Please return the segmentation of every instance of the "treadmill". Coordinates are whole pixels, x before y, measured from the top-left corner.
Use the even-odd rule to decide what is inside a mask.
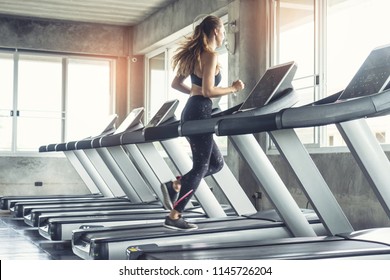
[[[390,46],[386,46],[373,50],[351,82],[344,91],[304,107],[287,109],[267,116],[258,116],[254,118],[230,119],[222,120],[215,129],[218,135],[236,135],[242,133],[287,130],[298,127],[306,127],[324,125],[336,123],[340,127],[348,126],[352,123],[364,124],[364,117],[374,117],[390,113]],[[138,247],[131,246],[127,249],[128,259],[276,259],[390,259],[390,228],[375,228],[363,230],[341,233],[326,237],[270,240],[265,241],[198,244],[169,246],[158,246],[151,244]],[[363,126],[354,125],[354,133],[344,133],[343,137],[352,149],[359,164],[371,179],[372,185],[387,214],[389,200],[388,189],[380,188],[384,185],[374,183],[382,180],[389,176],[390,164],[388,160],[380,162],[379,172],[373,172],[377,158],[382,159],[384,154],[375,138],[369,138],[373,134]],[[363,145],[352,145],[359,142],[362,137],[371,159],[362,163],[361,151]]]
[[[106,185],[100,184],[95,184],[91,181],[86,180],[87,178],[83,173],[84,169],[79,162],[80,166],[76,166],[77,160],[72,159],[68,154],[66,154],[68,158],[80,175],[83,180],[89,188],[94,187],[98,189],[102,195],[97,197],[79,198],[52,199],[24,200],[16,200],[10,201],[10,212],[16,217],[23,217],[24,209],[23,211],[24,206],[40,205],[42,204],[53,205],[61,203],[66,203],[68,204],[85,202],[86,203],[96,203],[98,198],[100,202],[106,199],[109,201],[118,201],[114,198],[119,196],[121,200],[125,201],[127,200],[121,197],[125,194],[117,188],[112,190]],[[98,136],[86,138],[90,141],[95,138],[104,135],[110,134],[115,131],[114,122],[116,118],[112,118],[104,131]],[[40,147],[40,152],[47,152],[54,151],[56,146],[63,145],[61,144],[48,144],[50,145]]]
[[[105,210],[104,214],[107,215],[109,210],[116,210],[116,212],[120,209],[128,210],[136,208],[149,208],[157,210],[162,210],[162,206],[160,202],[157,201],[155,195],[150,191],[148,187],[130,162],[126,162],[126,171],[130,171],[132,178],[132,184],[122,188],[127,192],[127,197],[122,199],[118,198],[106,199],[108,201],[98,201],[94,204],[86,205],[76,203],[70,204],[62,204],[25,205],[23,208],[23,213],[26,223],[33,226],[38,226],[39,215],[44,214],[48,215],[50,214],[64,216],[81,215],[83,211],[85,215],[94,216],[99,215],[99,212]],[[138,108],[130,114],[113,135],[113,137],[117,137],[121,133],[126,130],[138,129],[140,126],[139,122],[143,112],[143,108]],[[85,142],[91,142],[91,140],[82,140]],[[93,141],[97,140],[99,138],[94,138]],[[103,203],[97,204],[100,202],[105,202]]]
[[[121,209],[132,212],[130,210],[138,208],[147,210],[149,208],[155,211],[162,210],[162,204],[156,200],[155,194],[153,195],[148,186],[136,181],[143,180],[140,176],[136,177],[137,173],[132,169],[132,173],[133,185],[124,189],[131,199],[125,198],[115,198],[97,201],[87,205],[74,202],[73,204],[60,204],[24,205],[22,214],[24,217],[26,223],[32,226],[37,226],[39,221],[39,216],[44,213],[47,215],[56,213],[57,216],[81,215],[82,213],[85,215],[92,216],[103,215],[103,210],[105,215],[107,215],[111,209],[117,213]],[[140,119],[143,113],[143,108],[138,108],[132,112],[115,132],[113,135],[117,135],[127,129],[138,129]],[[138,190],[131,189],[134,184],[138,184]],[[85,142],[95,141],[98,137],[93,139],[83,140]],[[128,162],[127,167],[127,171],[131,169],[132,165]]]
[[[146,213],[139,213],[136,215],[126,215],[127,212],[121,213],[113,210],[112,215],[88,217],[83,216],[82,213],[74,215],[66,215],[71,217],[53,217],[55,215],[44,215],[39,218],[39,231],[42,236],[52,240],[71,240],[72,230],[82,227],[98,226],[129,225],[137,223],[151,223],[153,219],[161,223],[165,218],[169,211],[150,214],[150,211]],[[233,209],[222,207],[222,216],[239,214],[254,213],[255,209],[226,165],[221,171],[218,177],[213,179],[219,184],[225,184],[229,183],[229,187],[225,188],[226,192],[225,194]],[[151,167],[140,166],[143,171],[153,170],[151,179],[150,174],[144,174],[150,181],[157,179],[157,183],[153,183],[159,188],[161,183],[171,179],[173,175],[169,170],[165,163],[152,143],[140,143],[125,146],[131,156],[136,156],[138,151],[146,160]],[[185,172],[185,168],[190,168],[191,164],[191,160],[186,152],[178,148],[177,144],[171,141],[161,142],[165,150],[172,160],[178,170]],[[220,215],[220,211],[214,211],[218,207],[213,207],[213,212],[209,212],[208,209],[217,204],[221,207],[212,194],[210,195],[203,195],[207,200],[200,198],[200,203],[202,208],[195,208],[191,207],[186,209],[186,217],[200,218],[206,214],[209,217]],[[154,127],[166,120],[171,122],[178,103],[179,101],[176,100],[165,103],[160,110],[148,125],[148,127]],[[119,140],[124,137],[104,137],[99,142],[104,145],[110,150],[116,144],[120,144]],[[143,137],[139,133],[135,133],[132,137],[138,139]],[[139,157],[133,160],[138,163],[142,161]],[[126,134],[128,139],[131,136],[127,130]],[[206,191],[210,191],[206,185],[203,186]],[[152,178],[156,175],[158,178]]]
[[[129,211],[125,209],[116,211],[108,211],[92,214],[84,213],[79,211],[72,213],[65,213],[61,210],[56,213],[50,210],[45,213],[40,211],[43,215],[39,217],[38,225],[40,234],[45,237],[52,240],[71,240],[72,230],[81,227],[98,227],[126,224],[128,225],[133,224],[158,222],[162,222],[165,216],[170,212],[162,209],[157,210],[155,209],[143,209],[146,211]],[[156,177],[160,173],[171,179],[173,175],[156,149],[154,152],[154,164],[156,164],[158,169],[145,175],[148,181],[153,181],[153,187],[155,191],[160,191],[160,187],[161,181]],[[188,217],[201,218],[205,216],[203,209],[198,207],[185,210]],[[113,141],[120,141],[123,135],[111,135],[113,136],[101,138],[99,142],[106,143],[111,143]],[[153,119],[154,125],[160,123],[157,119],[164,120],[158,114]],[[111,150],[110,144],[103,148]],[[136,129],[131,133],[136,133],[137,137],[139,137]],[[177,108],[177,101],[172,104]],[[114,158],[119,161],[118,155]],[[146,184],[139,187],[145,188]],[[138,181],[145,179],[140,177]],[[125,133],[130,133],[127,129]],[[138,178],[132,178],[134,181]],[[33,210],[32,212],[38,212]]]
[[[278,214],[283,213],[282,220],[277,222],[265,219],[258,213],[236,217],[206,219],[197,222],[199,230],[191,232],[179,232],[170,230],[158,225],[150,225],[121,227],[114,227],[106,229],[95,229],[77,230],[73,231],[73,253],[85,259],[126,259],[126,248],[130,245],[138,246],[144,244],[186,244],[200,242],[209,242],[225,240],[234,241],[239,241],[243,239],[251,240],[281,238],[296,236],[309,236],[324,235],[328,234],[322,223],[318,223],[318,218],[315,223],[310,223],[302,211],[296,204],[278,175],[270,163],[264,170],[260,168],[259,172],[273,178],[272,182],[261,182],[268,185],[269,189],[275,188],[279,191],[271,194],[282,198],[280,203],[285,204],[283,211],[277,208]],[[233,115],[235,116],[249,116],[272,111],[272,108],[280,110],[281,104],[287,105],[290,101],[290,106],[297,102],[295,94],[291,86],[291,82],[296,70],[295,62],[273,67],[268,70],[255,88],[252,93],[264,92],[263,87],[265,82],[268,86],[267,94],[273,95],[276,99],[267,106],[250,110],[244,110]],[[178,125],[174,124],[171,126],[151,128],[146,128],[144,134],[146,141],[160,141],[167,138],[178,137]],[[211,120],[205,120],[211,125],[206,129],[210,129],[213,134],[214,124],[227,116],[222,116]],[[189,128],[196,133],[206,133],[201,129],[197,132],[198,126],[193,124]],[[179,127],[184,131],[185,122]],[[253,165],[259,165],[258,161]]]
[[[98,201],[94,204],[92,203],[88,205],[82,204],[76,204],[64,205],[60,204],[53,206],[49,205],[45,208],[41,206],[39,208],[25,209],[28,213],[23,218],[26,225],[33,227],[41,227],[45,221],[50,218],[67,217],[87,217],[107,216],[111,214],[116,215],[131,213],[135,210],[139,210],[143,209],[143,211],[163,212],[164,210],[159,202],[141,203],[118,202],[106,203],[103,205]]]
[[[206,244],[204,243],[159,247],[152,244],[139,247],[130,247],[126,249],[128,260],[255,260],[311,260],[332,259],[343,260],[341,259],[356,260],[390,260],[390,228],[380,228],[363,230],[351,233],[342,234],[335,236],[299,238],[289,238],[274,240],[250,241]]]
[[[10,210],[10,208],[14,206],[15,203],[22,201],[34,201],[41,200],[39,201],[56,200],[72,199],[83,198],[91,198],[89,197],[95,198],[102,197],[102,194],[98,192],[91,192],[91,194],[79,195],[66,195],[68,194],[60,195],[45,195],[39,196],[41,195],[19,196],[4,196],[0,201],[0,209],[3,210]]]
[[[56,201],[71,200],[81,198],[93,199],[99,197],[103,197],[105,192],[96,185],[84,170],[79,162],[70,159],[70,161],[73,166],[78,173],[89,190],[91,194],[81,195],[63,195],[23,196],[3,196],[0,201],[0,209],[5,210],[13,210],[14,205],[18,202],[46,201]],[[115,123],[117,119],[117,115],[110,115],[104,123],[104,125],[101,130],[96,134],[99,136],[89,137],[89,139],[100,136],[108,134],[115,130]],[[53,149],[56,145],[54,144],[42,146],[39,149],[40,152],[48,151],[48,149]]]

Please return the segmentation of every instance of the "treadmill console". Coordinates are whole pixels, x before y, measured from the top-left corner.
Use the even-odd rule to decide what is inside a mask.
[[[366,59],[353,78],[341,95],[339,99],[344,100],[356,98],[370,95],[378,93],[386,89],[388,86],[390,79],[390,45],[380,47],[373,50]]]
[[[274,100],[281,96],[282,94],[287,92],[288,89],[292,89],[292,85],[291,82],[295,74],[297,67],[294,61],[274,66],[269,68],[261,78],[251,92],[238,111],[244,111],[255,108],[258,108],[268,104],[272,100]]]
[[[172,100],[170,101],[165,102],[145,128],[155,127],[174,117],[175,115],[175,111],[180,101],[176,100]]]
[[[97,130],[97,133],[88,137],[84,138],[85,140],[92,139],[105,135],[112,134],[115,130],[116,129],[115,124],[118,117],[116,114],[114,114],[108,116],[106,121],[104,122],[104,126]]]
[[[118,134],[126,131],[138,129],[140,128],[140,125],[141,119],[144,113],[144,108],[142,107],[134,109],[130,112],[130,113],[118,128],[114,134]]]

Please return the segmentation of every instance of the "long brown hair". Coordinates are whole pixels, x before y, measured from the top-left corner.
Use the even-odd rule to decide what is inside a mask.
[[[221,27],[221,20],[215,16],[210,15],[203,19],[203,20],[200,24],[196,26],[193,33],[191,37],[186,37],[185,40],[178,49],[172,59],[172,65],[174,70],[177,66],[177,74],[186,77],[193,73],[195,69],[196,61],[201,65],[200,58],[201,53],[205,51],[209,52],[214,53],[214,50],[210,49],[208,43],[208,39],[212,31],[217,28]]]

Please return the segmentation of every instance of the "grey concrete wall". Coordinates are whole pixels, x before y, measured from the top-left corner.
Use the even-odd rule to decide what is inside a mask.
[[[235,95],[229,95],[229,105],[235,105],[244,101],[261,76],[264,74],[269,65],[269,54],[268,33],[266,20],[268,7],[267,1],[249,0],[242,1],[236,0],[229,5],[229,22],[236,21],[237,26],[235,36],[236,41],[234,54],[230,55],[229,60],[229,78],[230,82],[240,78],[245,84],[245,89]],[[244,186],[248,197],[252,199],[253,194],[257,192],[258,189],[256,181],[248,170],[250,169],[233,148],[229,145],[227,163],[230,168],[239,179],[240,184]]]
[[[188,32],[192,31],[192,24],[194,19],[198,16],[204,14],[215,14],[219,16],[227,12],[227,5],[234,0],[195,0],[179,0],[159,11],[138,25],[134,29],[134,33],[133,50],[134,54],[141,54],[151,50],[159,46],[163,46],[167,42],[171,43],[173,39],[178,39],[177,32],[181,33],[183,28],[190,27]]]
[[[34,50],[41,50],[54,52],[77,53],[120,56],[127,56],[129,52],[129,29],[126,27],[82,23],[60,22],[56,22],[41,20],[28,19],[0,16],[0,47],[15,48]]]
[[[8,157],[0,156],[0,196],[9,195],[35,195],[58,194],[85,194],[90,193],[72,166],[65,157]],[[42,182],[43,186],[35,186],[34,182]]]
[[[390,221],[379,202],[372,189],[353,157],[349,152],[344,153],[311,154],[312,158],[347,217],[350,219],[351,223],[355,229],[361,229],[375,227],[390,226]],[[277,155],[269,155],[270,160],[295,199],[301,207],[306,208],[308,201],[301,189],[295,175],[283,158]],[[272,207],[265,196],[259,203],[261,208],[266,209]]]

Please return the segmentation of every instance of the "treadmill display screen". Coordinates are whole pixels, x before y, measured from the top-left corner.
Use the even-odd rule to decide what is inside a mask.
[[[366,96],[378,93],[384,90],[388,84],[390,80],[390,44],[373,50],[366,59],[363,64],[353,78],[341,95],[339,99],[344,100]]]
[[[252,109],[256,107],[260,107],[266,105],[274,96],[278,92],[280,92],[279,88],[286,77],[291,71],[295,65],[294,61],[280,65],[274,66],[268,69],[258,82],[251,92],[248,97],[239,109],[240,111],[245,110]]]
[[[123,132],[134,126],[138,124],[144,112],[144,108],[142,107],[132,110],[130,113],[118,128],[114,134],[118,134]]]
[[[178,100],[171,100],[173,101],[168,101],[165,103],[163,105],[152,119],[148,124],[146,127],[147,128],[151,127],[155,127],[172,117],[174,116],[174,112],[178,104]]]
[[[92,135],[85,138],[83,139],[90,139],[104,135],[111,133],[115,130],[115,123],[117,119],[117,115],[115,114],[114,114],[107,117],[107,121],[104,122],[104,126],[100,128],[94,133]]]

